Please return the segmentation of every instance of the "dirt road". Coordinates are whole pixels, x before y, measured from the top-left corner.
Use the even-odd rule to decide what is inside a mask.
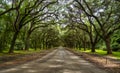
[[[55,50],[52,52],[41,58],[31,62],[29,62],[25,64],[23,64],[19,66],[17,66],[13,68],[12,67],[9,69],[1,70],[0,73],[108,73],[103,70],[98,68],[92,64],[87,61],[86,61],[70,52],[66,50],[62,47],[60,47],[56,50]]]

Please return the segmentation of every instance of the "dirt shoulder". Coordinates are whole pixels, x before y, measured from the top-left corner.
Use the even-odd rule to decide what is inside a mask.
[[[104,57],[97,54],[91,54],[82,52],[78,52],[74,50],[68,49],[66,50],[68,50],[79,56],[88,61],[92,63],[98,67],[103,69],[109,72],[110,73],[120,73],[120,61],[116,61],[112,59],[111,61],[111,58]]]
[[[7,56],[1,56],[0,59],[0,70],[5,69],[11,68],[12,67],[17,66],[21,64],[23,64],[27,62],[29,62],[42,57],[54,50],[55,49],[50,49],[48,50],[43,50],[39,52],[36,53],[24,54],[13,55]]]

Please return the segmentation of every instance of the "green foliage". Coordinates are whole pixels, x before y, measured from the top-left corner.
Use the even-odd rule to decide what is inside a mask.
[[[112,45],[112,50],[115,51],[120,51],[120,35],[117,34],[120,34],[120,31],[117,31],[117,33],[116,31],[114,35],[113,33],[112,40],[112,44],[111,47]]]
[[[81,0],[70,1],[66,1],[66,3],[56,0],[49,0],[51,1],[45,0],[19,0],[12,4],[12,0],[2,0],[4,1],[0,1],[0,52],[4,51],[6,49],[8,50],[9,48],[13,50],[15,45],[15,50],[20,50],[25,49],[26,44],[26,40],[29,47],[30,48],[34,48],[35,50],[39,48],[49,48],[59,46],[61,45],[74,48],[93,48],[91,47],[92,45],[94,49],[97,45],[97,48],[102,48],[103,50],[107,50],[107,45],[106,47],[105,43],[108,43],[110,48],[109,49],[113,48],[111,49],[114,51],[120,51],[120,35],[119,37],[120,31],[119,33],[120,27],[120,3],[114,0],[104,0],[100,1],[94,0],[84,0],[81,6],[80,7],[79,2]],[[17,33],[16,38],[12,37],[16,34],[13,33]],[[105,40],[109,38],[109,42]],[[100,39],[99,43],[98,41],[99,37]],[[96,39],[97,36],[97,41]]]
[[[72,47],[71,48],[75,47],[76,42],[77,44],[77,40],[76,36],[77,36],[75,31],[73,30],[70,31],[65,33],[64,38],[63,36],[64,40],[64,45],[68,47]]]
[[[21,40],[16,40],[15,49],[16,50],[23,50],[24,48],[24,42]]]
[[[89,50],[87,49],[86,51],[77,49],[74,49],[79,52],[84,52],[93,54],[97,54],[102,56],[106,56],[107,55],[106,52],[108,51],[104,51],[101,49],[97,49],[95,53],[93,53]],[[120,52],[112,52],[114,53],[110,56],[112,56],[116,58],[120,59]]]

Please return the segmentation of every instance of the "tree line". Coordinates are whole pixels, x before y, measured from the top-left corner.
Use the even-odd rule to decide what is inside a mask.
[[[56,17],[57,12],[57,8],[53,7],[57,4],[57,0],[50,0],[52,1],[44,0],[1,0],[0,3],[0,37],[0,52],[2,52],[2,50],[10,48],[9,49],[8,53],[13,53],[16,48],[20,49],[29,50],[30,47],[39,48],[46,48],[50,46],[53,46],[54,44],[52,45],[51,41],[58,40],[53,38],[58,36],[54,34],[56,34],[59,33],[54,31],[57,30],[53,28],[54,23],[55,25],[55,20],[57,16]],[[50,33],[48,32],[51,31]],[[51,42],[48,42],[49,41]]]
[[[91,52],[95,52],[96,47],[97,48],[104,48],[107,52],[107,54],[112,54],[113,49],[114,50],[118,51],[120,47],[119,45],[120,43],[120,38],[119,34],[120,26],[120,4],[119,0],[103,0],[99,1],[95,0],[72,0],[68,1],[64,0],[15,0],[4,0],[0,1],[0,52],[1,52],[6,49],[7,49],[9,53],[13,53],[15,49],[29,50],[29,48],[34,48],[35,50],[38,48],[48,48],[58,46],[60,45],[68,47],[77,48],[84,48],[85,51],[87,49],[85,48],[90,48]]]
[[[67,11],[68,11],[66,15],[65,14],[65,18],[68,18],[69,23],[65,26],[67,26],[66,29],[69,29],[68,34],[66,40],[69,38],[70,44],[67,46],[71,46],[71,45],[71,43],[74,48],[75,47],[81,46],[85,48],[91,48],[91,52],[95,52],[95,48],[99,45],[98,49],[99,48],[104,44],[107,51],[107,54],[112,54],[112,50],[113,46],[115,46],[113,47],[119,46],[119,41],[118,43],[120,36],[116,33],[119,33],[120,27],[120,2],[116,0],[103,0],[99,1],[95,0],[75,0],[67,6]],[[116,38],[117,40],[118,41],[112,40]],[[113,35],[117,35],[117,37],[113,37],[115,36]],[[75,42],[77,43],[75,44],[76,43],[72,44],[72,43]],[[117,42],[118,44],[114,45]],[[73,41],[73,40],[77,39],[75,40],[77,41]],[[79,43],[80,41],[81,43],[81,44]],[[72,38],[73,37],[74,37],[76,38]],[[119,48],[120,48],[120,47],[116,47]],[[72,36],[69,36],[70,35]]]

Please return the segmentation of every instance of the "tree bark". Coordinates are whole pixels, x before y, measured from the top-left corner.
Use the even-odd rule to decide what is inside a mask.
[[[86,42],[84,41],[83,43],[84,51],[86,51]]]
[[[25,42],[25,50],[28,51],[29,49],[29,45],[30,39],[29,41],[30,37],[30,33],[28,31],[27,36]]]
[[[94,52],[92,53],[96,52],[95,49],[95,44],[93,42],[91,45],[91,52]]]
[[[12,39],[10,48],[8,53],[14,53],[14,50],[15,42],[19,33],[19,31],[16,31],[14,34]]]
[[[2,53],[2,49],[0,47],[0,53]]]
[[[110,37],[109,37],[105,39],[106,48],[107,50],[107,54],[112,54],[112,50],[110,46],[111,41]]]
[[[34,49],[37,50],[37,44],[35,39],[34,44]]]

